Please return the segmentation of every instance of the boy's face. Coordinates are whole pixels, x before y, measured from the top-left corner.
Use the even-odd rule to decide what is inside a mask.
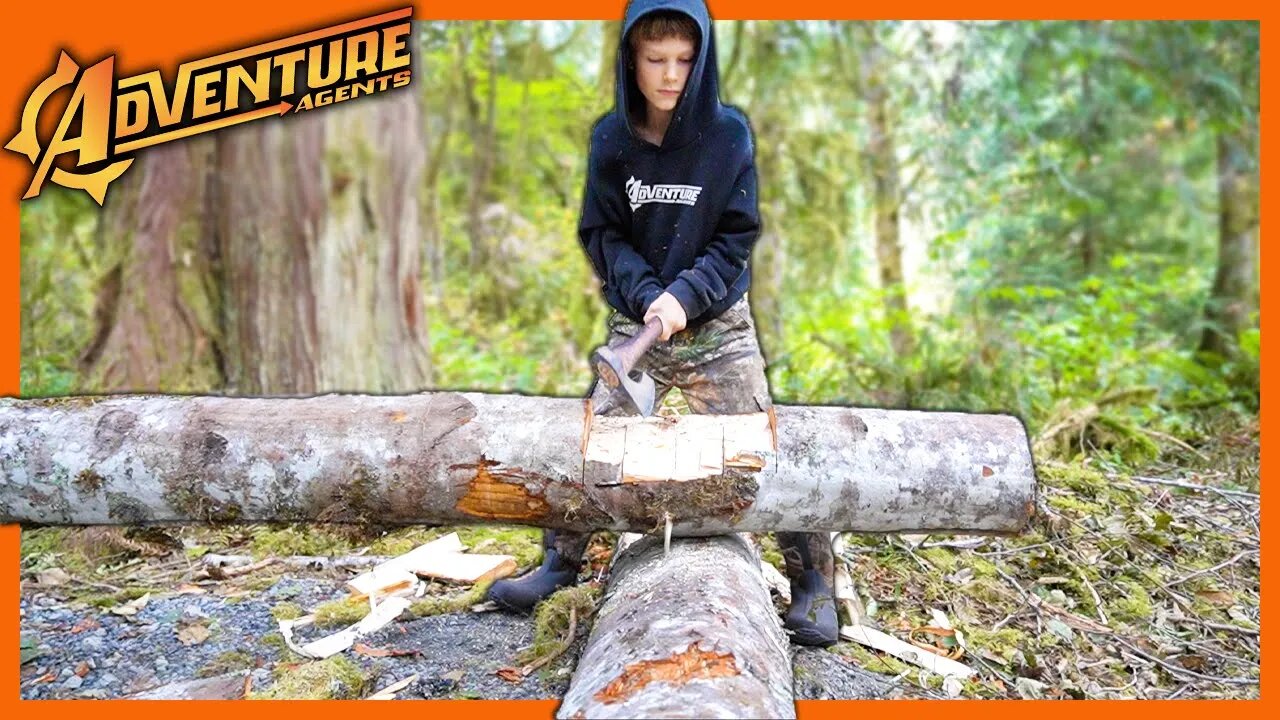
[[[635,75],[637,84],[647,103],[648,109],[669,112],[674,109],[688,78],[695,56],[695,45],[689,40],[677,37],[669,37],[658,41],[640,40],[635,49]]]

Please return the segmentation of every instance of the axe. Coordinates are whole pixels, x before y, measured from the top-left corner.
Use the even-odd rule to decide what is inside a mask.
[[[636,363],[661,335],[662,321],[655,316],[647,323],[639,334],[614,348],[605,345],[598,348],[591,354],[590,362],[599,379],[610,392],[607,398],[594,412],[598,414],[615,407],[628,408],[645,417],[652,415],[654,409],[655,391],[654,381],[648,374],[640,372],[633,378],[630,372]]]

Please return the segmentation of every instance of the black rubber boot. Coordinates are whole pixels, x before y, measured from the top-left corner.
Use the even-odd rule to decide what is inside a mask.
[[[818,571],[808,568],[800,578],[791,580],[791,604],[785,617],[784,626],[793,633],[793,641],[803,645],[825,647],[835,644],[838,640],[838,622],[833,594]]]
[[[556,547],[556,531],[543,531],[544,559],[540,567],[516,579],[496,581],[488,590],[487,598],[506,610],[523,613],[531,612],[538,603],[559,589],[574,584],[577,580],[581,552],[571,560]]]
[[[791,631],[795,643],[811,646],[826,647],[837,643],[839,629],[834,595],[829,582],[833,560],[825,537],[816,534],[780,533],[776,536],[791,578],[791,603],[784,620],[784,627]],[[819,553],[825,552],[821,558],[813,558],[814,544]]]

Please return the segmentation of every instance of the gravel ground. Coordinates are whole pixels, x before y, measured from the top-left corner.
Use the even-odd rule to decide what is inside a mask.
[[[70,606],[52,595],[27,593],[20,600],[22,644],[31,643],[41,654],[20,666],[20,698],[25,699],[78,698],[116,698],[195,678],[203,668],[209,674],[215,660],[237,650],[254,664],[252,688],[257,692],[271,687],[271,668],[280,660],[298,660],[278,643],[263,641],[278,633],[271,607],[286,600],[307,609],[347,595],[332,579],[285,577],[264,591],[232,599],[209,594],[154,597],[135,616],[125,617],[92,607]],[[373,658],[346,652],[368,672],[375,690],[417,673],[419,681],[398,694],[402,698],[554,699],[563,696],[587,633],[558,659],[515,684],[502,679],[495,671],[516,664],[517,652],[532,642],[531,618],[490,612],[450,614],[394,623],[360,640],[372,648],[417,650],[419,654]],[[861,670],[839,656],[823,651],[798,647],[794,657],[797,699],[864,698],[890,696],[884,679]],[[179,638],[180,630],[191,623],[206,625],[211,632],[205,641],[186,646]],[[298,639],[302,642],[333,631],[305,628]]]

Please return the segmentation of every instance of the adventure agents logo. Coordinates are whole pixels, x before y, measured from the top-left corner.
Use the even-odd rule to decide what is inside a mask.
[[[646,185],[632,175],[626,183],[626,189],[630,206],[633,212],[642,204],[653,203],[682,204],[691,206],[695,205],[702,190],[701,186],[670,184]]]
[[[23,200],[38,196],[47,181],[88,192],[101,206],[109,184],[130,167],[136,150],[267,117],[296,113],[408,85],[411,79],[410,28],[411,8],[406,8],[180,64],[173,84],[165,83],[158,69],[116,81],[114,74],[114,54],[84,69],[66,51],[61,53],[54,71],[32,90],[21,116],[19,130],[4,148],[27,156],[35,169]],[[49,138],[43,143],[36,126],[39,114],[54,93],[70,85],[71,93]],[[75,163],[57,160],[74,152]]]

